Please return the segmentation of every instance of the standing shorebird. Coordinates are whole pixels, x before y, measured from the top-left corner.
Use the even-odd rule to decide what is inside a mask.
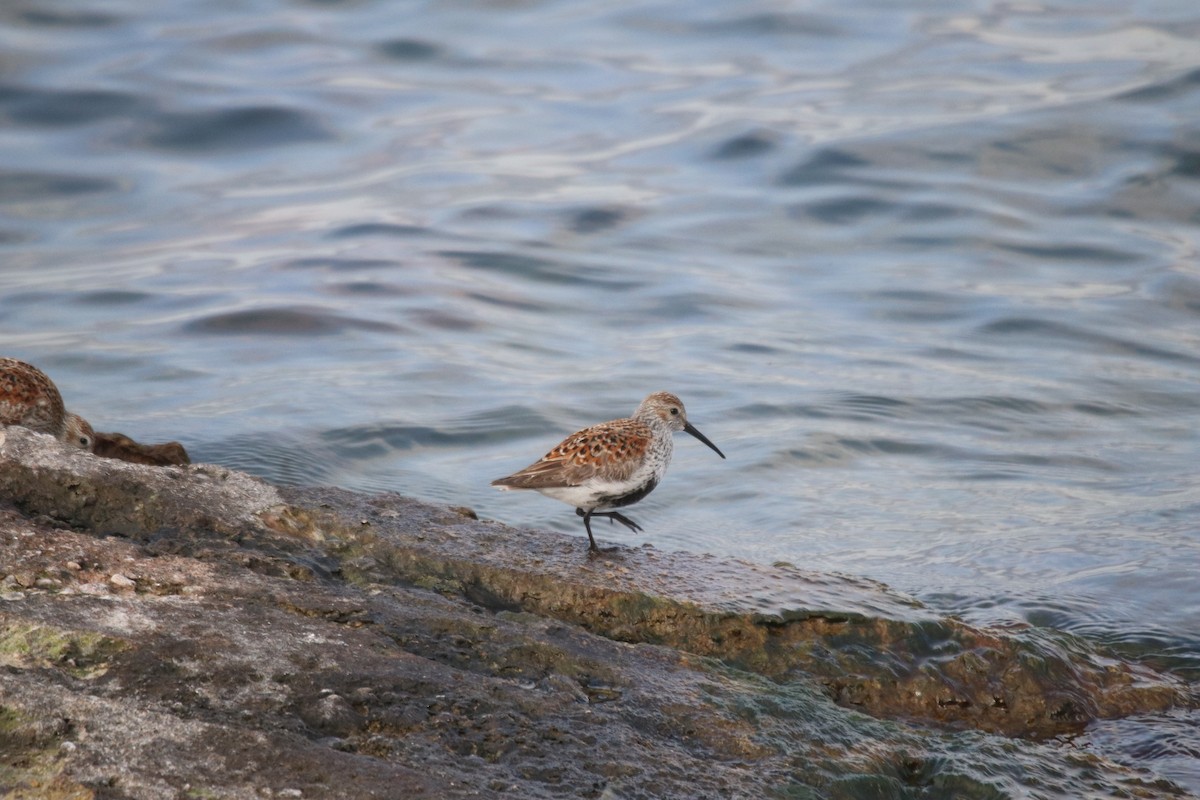
[[[47,375],[32,365],[12,358],[0,358],[0,425],[15,425],[51,435],[68,444],[92,452],[96,436],[87,421],[75,414],[66,412],[62,398],[57,388]]]
[[[576,507],[577,515],[582,516],[592,552],[598,550],[589,525],[592,517],[608,517],[636,532],[642,530],[639,525],[615,510],[635,503],[647,496],[663,478],[673,453],[673,432],[686,431],[725,458],[724,454],[688,421],[683,404],[674,394],[658,392],[648,396],[639,406],[631,418],[615,420],[586,428],[568,437],[537,462],[511,475],[490,482],[502,490],[533,490]]]

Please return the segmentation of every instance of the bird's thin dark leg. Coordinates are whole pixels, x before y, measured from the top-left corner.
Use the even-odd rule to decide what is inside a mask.
[[[589,549],[593,551],[598,551],[599,549],[594,540],[590,527],[590,518],[592,515],[592,510],[585,511],[578,507],[576,510],[577,515],[582,516],[589,539],[590,544]]]
[[[643,530],[640,525],[616,511],[611,511],[607,512],[593,512],[591,516],[602,517],[600,516],[608,517],[612,521],[616,521],[621,523],[634,532],[640,532]]]

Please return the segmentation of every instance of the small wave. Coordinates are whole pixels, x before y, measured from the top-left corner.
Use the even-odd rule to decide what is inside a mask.
[[[141,132],[134,137],[138,143],[161,149],[185,153],[208,153],[259,148],[272,148],[292,144],[333,140],[334,136],[315,115],[290,108],[270,106],[248,107],[202,111],[160,113],[143,121]]]
[[[978,332],[990,337],[1018,338],[1029,340],[1041,348],[1053,343],[1088,346],[1108,353],[1152,358],[1165,361],[1199,364],[1200,359],[1195,356],[1101,333],[1083,327],[1032,317],[1022,317],[1014,316],[992,321],[981,325],[977,328]]]
[[[401,297],[413,294],[412,289],[394,284],[377,281],[351,281],[328,284],[321,287],[322,292],[330,295],[351,296],[360,296],[369,298],[386,297]]]
[[[31,6],[19,11],[15,16],[28,25],[47,28],[81,28],[90,29],[116,26],[125,19],[119,15],[90,10],[58,10],[43,8],[35,8]]]
[[[402,327],[389,323],[344,316],[313,307],[279,307],[275,308],[259,308],[214,314],[187,323],[183,328],[188,333],[227,335],[262,335],[313,336],[334,334],[356,329],[377,332],[397,333],[405,331]]]
[[[195,462],[211,463],[246,472],[273,483],[286,486],[307,486],[328,484],[342,465],[342,460],[335,449],[322,447],[307,437],[277,431],[270,434],[250,434],[234,436],[224,440],[189,447]]]
[[[870,161],[841,148],[827,147],[819,150],[804,162],[793,167],[778,178],[777,183],[781,186],[811,186],[830,183],[839,184],[846,183],[850,173],[870,166]]]
[[[396,269],[401,266],[400,262],[383,259],[362,259],[329,257],[327,258],[306,258],[287,261],[279,266],[283,269],[312,270],[319,270],[331,272],[348,272],[381,269]]]
[[[615,290],[631,290],[642,287],[642,282],[618,278],[596,270],[580,268],[578,264],[563,263],[515,253],[496,251],[478,251],[444,250],[437,255],[469,268],[526,278],[544,283],[590,286],[600,286]]]
[[[15,122],[31,125],[50,127],[88,124],[100,120],[114,118],[128,118],[151,106],[141,97],[132,93],[95,89],[81,89],[62,91],[22,86],[0,86],[0,107],[4,116]]]
[[[1160,103],[1179,97],[1188,96],[1194,93],[1200,85],[1200,69],[1194,69],[1170,79],[1147,85],[1131,91],[1118,95],[1117,99],[1131,102],[1146,103]]]
[[[46,200],[79,195],[113,192],[118,191],[122,185],[113,179],[86,176],[32,171],[14,171],[2,170],[0,174],[0,204],[23,203],[33,200]]]
[[[753,131],[735,136],[724,141],[713,150],[710,157],[714,160],[722,161],[729,160],[738,160],[755,157],[766,154],[778,147],[777,137],[768,131]]]
[[[374,50],[379,54],[393,60],[405,62],[430,61],[440,58],[446,51],[439,45],[425,40],[410,38],[402,38],[385,41],[374,46]]]
[[[377,236],[400,237],[410,237],[429,233],[428,229],[418,226],[388,223],[359,223],[338,228],[328,234],[329,238],[339,239],[348,238],[357,238]]]
[[[593,207],[579,210],[570,215],[568,226],[572,231],[583,234],[600,232],[616,227],[630,216],[630,212],[624,209],[609,207]]]
[[[101,290],[83,293],[73,298],[73,302],[85,305],[106,306],[123,306],[140,304],[156,299],[157,295],[147,292],[113,289],[115,290]]]

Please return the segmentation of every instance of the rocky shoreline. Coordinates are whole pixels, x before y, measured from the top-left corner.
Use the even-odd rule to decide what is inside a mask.
[[[434,506],[398,495],[367,496],[337,489],[285,489],[212,465],[155,467],[97,458],[20,428],[0,429],[0,786],[13,798],[312,797],[504,797],[687,798],[922,797],[931,787],[950,786],[955,797],[994,797],[1005,773],[1051,762],[1045,796],[1179,797],[1184,791],[1053,739],[1082,731],[1090,721],[1196,706],[1194,687],[1045,628],[996,631],[971,628],[873,582],[641,547],[590,557],[581,539],[478,520],[469,509]]]

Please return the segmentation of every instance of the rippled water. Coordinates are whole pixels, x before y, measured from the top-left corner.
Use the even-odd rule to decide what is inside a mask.
[[[3,352],[39,363],[95,427],[149,440],[181,439],[195,456],[284,482],[334,484],[470,505],[489,518],[583,534],[571,509],[538,496],[494,494],[487,481],[525,465],[582,425],[628,414],[650,390],[674,390],[728,460],[681,436],[669,479],[635,510],[645,534],[602,525],[601,537],[873,576],[977,623],[1024,621],[1076,631],[1195,680],[1200,676],[1200,224],[1200,12],[1187,3],[829,3],[309,2],[12,1],[0,9],[0,342]],[[1088,746],[1200,789],[1200,721],[1184,714],[1105,726]]]

